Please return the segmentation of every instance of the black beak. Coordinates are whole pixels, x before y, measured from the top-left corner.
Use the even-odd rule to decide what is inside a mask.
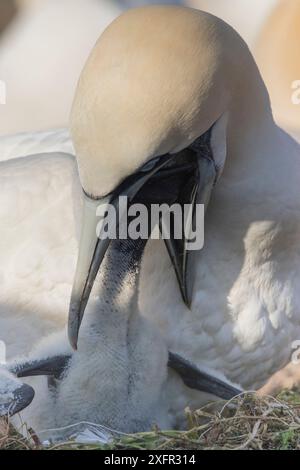
[[[14,377],[5,376],[5,389],[3,394],[0,386],[0,417],[10,417],[20,412],[29,405],[32,401],[34,397],[34,392],[33,388],[26,384],[22,383]]]
[[[236,396],[240,395],[243,391],[222,380],[221,380],[216,377],[201,370],[188,360],[177,354],[169,352],[169,359],[168,366],[178,373],[187,387],[208,393],[226,400],[229,400]]]

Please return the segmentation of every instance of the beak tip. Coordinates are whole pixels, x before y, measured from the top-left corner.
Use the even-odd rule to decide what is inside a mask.
[[[192,300],[191,297],[185,292],[184,292],[183,299],[185,305],[190,311],[191,309]]]
[[[76,351],[78,347],[78,339],[77,335],[74,334],[74,332],[69,330],[68,336],[69,342],[73,350]]]
[[[72,298],[70,303],[68,323],[68,336],[69,342],[73,350],[76,351],[77,349],[79,332],[82,318],[83,316],[80,303],[76,301]]]

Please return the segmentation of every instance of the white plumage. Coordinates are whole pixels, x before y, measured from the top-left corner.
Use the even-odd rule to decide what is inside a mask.
[[[0,222],[1,230],[0,253],[1,262],[0,273],[2,287],[0,296],[1,314],[1,328],[0,339],[6,342],[8,357],[29,351],[36,340],[65,324],[77,246],[73,207],[74,193],[76,182],[76,165],[73,157],[65,154],[50,156],[44,154],[0,163],[1,182],[0,199]]]
[[[150,241],[143,258],[140,294],[140,308],[143,315],[158,326],[161,334],[156,340],[161,346],[180,353],[195,363],[223,373],[227,378],[248,388],[259,387],[277,370],[289,362],[292,340],[300,338],[300,274],[299,243],[300,224],[299,207],[300,146],[274,124],[269,107],[268,96],[254,63],[246,47],[231,30],[208,15],[186,13],[187,25],[191,14],[197,16],[204,29],[196,29],[207,48],[201,58],[216,67],[204,87],[215,86],[209,100],[201,100],[208,95],[203,92],[199,104],[200,115],[181,116],[180,124],[190,126],[190,143],[196,130],[205,131],[209,121],[217,118],[214,106],[221,112],[229,111],[227,164],[214,194],[207,214],[205,249],[196,255],[196,280],[191,311],[185,308],[180,298],[171,265],[161,242]],[[3,285],[1,301],[4,311],[1,318],[11,354],[19,350],[28,351],[28,339],[61,327],[65,322],[77,247],[76,220],[80,197],[76,196],[79,186],[74,160],[70,155],[57,154],[31,157],[1,163],[0,195],[4,198],[0,223],[5,228],[0,250]],[[181,413],[186,404],[197,406],[208,397],[187,389],[174,374],[170,374],[164,390],[168,400],[168,409],[173,417]],[[90,180],[94,185],[106,160],[97,163],[99,144],[97,137],[99,128],[90,126],[85,121],[94,149],[93,159],[85,161],[85,190]],[[152,148],[169,150],[167,145],[180,146],[180,131],[176,136],[177,142],[172,141],[172,123],[157,120],[170,132],[159,148],[159,133],[153,147],[149,137],[143,150]],[[235,49],[233,71],[227,68],[215,53],[222,54],[225,38]],[[84,158],[84,133],[80,134],[80,113],[74,118],[79,127],[75,131],[77,154],[81,164]],[[28,324],[28,317],[35,330],[29,332],[17,348],[14,342],[15,328]],[[116,173],[111,181],[102,179],[108,188],[122,178],[126,162],[120,167],[117,158],[110,166],[114,164]],[[240,67],[241,59],[245,67],[243,80],[232,87],[231,74],[237,73],[236,64]],[[184,108],[187,102],[184,95],[190,91],[189,86],[176,96]],[[207,41],[206,31],[215,32],[214,41]],[[89,308],[93,311],[93,301],[102,299],[96,291]],[[160,9],[157,13],[169,16],[172,10]],[[218,81],[216,73],[223,71],[222,80]],[[176,23],[178,11],[184,17],[183,11],[174,9]],[[11,317],[17,318],[12,331]],[[121,126],[116,137],[123,138]],[[43,150],[47,151],[47,138],[43,143]],[[141,162],[152,156],[143,154]],[[85,333],[81,340],[84,346],[86,339]],[[83,376],[87,385],[89,374]],[[232,95],[228,100],[228,89]],[[20,294],[16,302],[16,291]]]
[[[45,152],[60,152],[72,154],[74,155],[74,149],[67,129],[58,129],[52,131],[29,133],[20,133],[1,137],[0,142],[0,161],[4,161],[25,156],[39,154]]]

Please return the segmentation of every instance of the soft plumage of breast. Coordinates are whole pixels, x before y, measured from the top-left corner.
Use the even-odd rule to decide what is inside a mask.
[[[141,308],[145,315],[153,319],[160,327],[166,337],[171,350],[175,350],[190,358],[199,364],[203,364],[221,371],[230,379],[247,387],[258,387],[276,371],[290,360],[292,341],[300,338],[300,296],[299,292],[300,266],[299,243],[300,223],[292,218],[281,223],[266,221],[247,222],[248,214],[246,210],[245,222],[233,211],[227,213],[223,205],[223,218],[209,216],[206,226],[206,239],[203,251],[194,255],[196,259],[196,272],[191,312],[184,306],[176,289],[176,281],[162,242],[150,241],[145,251],[141,285]],[[166,268],[169,276],[162,276]]]

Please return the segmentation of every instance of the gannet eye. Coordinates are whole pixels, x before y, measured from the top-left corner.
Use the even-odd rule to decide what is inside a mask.
[[[144,164],[140,170],[142,172],[146,172],[150,171],[155,168],[156,165],[159,161],[161,157],[156,157],[148,161],[145,165]]]

